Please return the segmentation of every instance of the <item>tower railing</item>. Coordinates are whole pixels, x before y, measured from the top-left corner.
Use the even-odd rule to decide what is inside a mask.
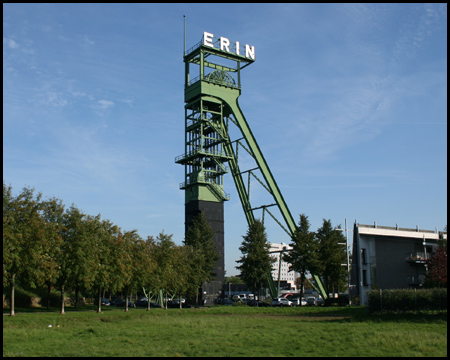
[[[222,81],[215,79],[210,79],[209,80],[208,75],[202,77],[201,75],[200,75],[189,81],[187,85],[188,87],[196,83],[201,80],[206,82],[214,84],[221,85],[232,88],[236,89],[240,89],[240,87],[238,85],[229,83],[229,82]]]
[[[207,149],[196,149],[175,157],[175,163],[178,163],[191,157],[193,157],[197,155],[210,155],[225,158],[231,158],[231,156],[224,151],[220,151]]]
[[[179,184],[179,188],[184,190],[187,186],[200,183],[201,184],[205,184],[211,188],[216,194],[217,196],[223,200],[230,200],[230,194],[226,193],[221,186],[217,184],[211,179],[206,176],[202,175],[199,175],[192,178],[187,179],[187,181]]]

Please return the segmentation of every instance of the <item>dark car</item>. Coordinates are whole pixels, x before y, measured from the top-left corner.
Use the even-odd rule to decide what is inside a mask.
[[[147,307],[148,301],[147,299],[143,300],[145,299],[139,299],[141,300],[136,300],[134,304],[135,304],[135,307]]]
[[[147,308],[148,306],[148,299],[144,298],[143,298],[139,300],[136,300],[134,304],[136,308],[139,307],[143,307]],[[152,302],[150,302],[150,308],[160,308],[160,305]]]
[[[170,308],[180,308],[180,304],[178,300],[172,300],[167,302],[167,307]],[[182,308],[189,308],[192,306],[186,303],[186,302],[182,302]]]
[[[104,306],[110,306],[111,304],[112,303],[108,300],[110,299],[105,298],[101,298],[101,305]],[[98,299],[97,297],[94,301],[94,304],[97,305],[98,305]]]
[[[271,305],[267,303],[260,300],[251,300],[251,301],[246,304],[253,307],[268,307]]]
[[[111,301],[111,305],[117,306],[121,304],[124,300],[122,299],[114,299],[116,300]]]
[[[313,296],[308,297],[306,299],[307,305],[312,306],[316,305],[315,304],[315,302],[316,298]]]
[[[323,306],[324,304],[324,299],[319,297],[320,298],[316,298],[314,304],[316,306]]]
[[[118,307],[125,307],[125,301],[127,300],[115,300],[114,303],[115,306]],[[134,305],[131,301],[128,301],[128,305],[129,309],[131,307],[135,307],[135,303]]]
[[[229,306],[233,305],[234,303],[231,299],[227,298],[219,298],[216,304],[220,305],[224,305]]]

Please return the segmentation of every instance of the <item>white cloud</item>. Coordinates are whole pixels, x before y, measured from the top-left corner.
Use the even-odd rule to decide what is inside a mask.
[[[115,105],[114,102],[106,100],[98,100],[97,103],[96,108],[99,109],[106,109],[111,107]]]
[[[43,98],[42,102],[44,105],[48,105],[56,107],[63,107],[67,105],[68,103],[66,99],[65,100],[61,92],[51,90],[46,92],[45,92],[41,95]]]
[[[3,38],[3,43],[7,45],[9,48],[14,49],[19,47],[19,45],[13,40],[9,38]]]
[[[90,40],[86,35],[84,39],[84,40],[86,44],[90,45],[94,45],[95,44],[94,41]]]

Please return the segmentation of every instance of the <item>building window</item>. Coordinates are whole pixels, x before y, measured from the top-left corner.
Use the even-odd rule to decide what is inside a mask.
[[[361,251],[361,262],[362,264],[366,264],[366,249],[362,248]]]
[[[367,280],[367,270],[362,270],[362,278],[363,286],[367,286],[368,285]]]

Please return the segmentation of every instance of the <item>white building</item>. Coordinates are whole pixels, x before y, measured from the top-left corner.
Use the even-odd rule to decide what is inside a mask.
[[[290,285],[292,289],[297,290],[296,279],[300,276],[298,272],[293,271],[289,271],[289,266],[290,264],[282,260],[280,265],[279,261],[281,252],[282,250],[284,255],[286,250],[292,250],[292,247],[284,243],[278,244],[271,244],[270,250],[271,256],[276,259],[272,266],[272,277],[275,283],[278,281],[278,271],[281,264],[280,275],[280,281],[287,281]]]

